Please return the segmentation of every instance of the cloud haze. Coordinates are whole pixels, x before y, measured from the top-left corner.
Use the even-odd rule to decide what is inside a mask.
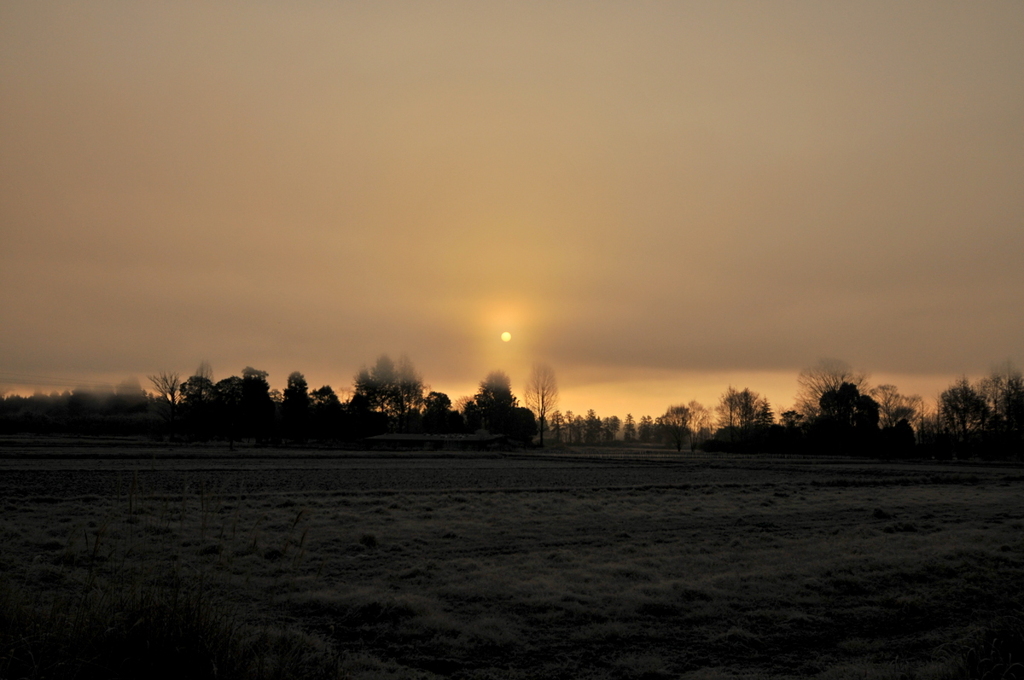
[[[489,370],[502,367],[520,384],[531,361],[546,359],[583,408],[587,393],[621,389],[640,400],[677,380],[682,400],[708,376],[789,376],[823,356],[837,356],[877,373],[950,377],[1024,355],[1024,6],[1019,3],[792,3],[760,5],[717,3],[469,3],[226,5],[195,3],[7,3],[0,13],[0,371],[97,379],[174,368],[186,372],[207,357],[221,376],[248,364],[269,370],[276,386],[291,369],[339,386],[380,352],[409,353],[430,384],[468,389]]]

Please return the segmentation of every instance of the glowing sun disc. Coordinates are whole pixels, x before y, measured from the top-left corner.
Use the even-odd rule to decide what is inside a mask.
[[[511,333],[510,333],[506,331],[501,334],[501,340],[505,342],[509,342],[511,339]]]

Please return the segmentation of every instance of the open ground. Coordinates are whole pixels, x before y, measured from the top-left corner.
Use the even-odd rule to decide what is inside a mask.
[[[709,456],[638,459],[482,454],[390,454],[254,449],[148,447],[9,440],[0,449],[0,570],[6,588],[38,609],[130,583],[189,583],[247,625],[284,631],[332,662],[334,674],[354,678],[614,678],[847,677],[892,678],[1012,677],[1013,636],[1020,632],[1024,562],[1024,470],[1009,466]]]

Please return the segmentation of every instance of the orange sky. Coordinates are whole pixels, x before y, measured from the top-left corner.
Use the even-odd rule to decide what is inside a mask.
[[[517,391],[536,359],[555,367],[568,409],[657,414],[670,402],[713,399],[730,383],[761,391],[781,407],[791,404],[797,371],[825,356],[839,359],[930,398],[959,374],[977,375],[1000,361],[1024,361],[1024,3],[960,3],[308,3],[268,4],[31,2],[0,4],[0,389],[109,381],[169,369],[189,373],[205,358],[221,378],[250,365],[267,370],[275,387],[299,369],[314,383],[349,387],[355,372],[382,352],[409,355],[428,383],[458,398],[493,369],[507,370]]]

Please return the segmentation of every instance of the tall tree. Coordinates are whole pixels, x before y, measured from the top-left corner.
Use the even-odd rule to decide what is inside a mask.
[[[969,451],[973,443],[984,430],[990,413],[989,407],[981,393],[964,377],[962,377],[941,394],[939,400],[939,414],[944,430],[950,434],[960,451]]]
[[[758,393],[746,388],[739,392],[730,385],[720,398],[720,402],[717,409],[719,414],[719,427],[727,432],[726,437],[734,439],[737,435],[741,438],[747,438],[757,429],[766,428],[772,424],[773,418],[770,403]]]
[[[683,444],[686,440],[690,433],[690,410],[682,404],[669,406],[664,415],[660,417],[661,426],[663,432],[670,442],[675,445],[677,452],[681,452]]]
[[[1024,455],[1024,375],[1008,362],[994,370],[978,384],[978,391],[986,402],[990,415],[986,424],[989,434],[987,446],[993,449],[990,454],[1001,457],[1019,457]]]
[[[846,362],[836,359],[821,359],[815,366],[801,371],[797,377],[798,388],[795,409],[804,416],[805,420],[809,422],[818,416],[820,412],[820,400],[823,394],[831,390],[838,390],[843,383],[851,383],[861,391],[866,388],[866,374],[855,371]]]
[[[602,422],[594,409],[589,409],[584,420],[584,429],[583,436],[585,444],[592,445],[601,442],[603,438],[602,433]]]
[[[709,409],[699,402],[695,400],[691,400],[686,406],[689,412],[689,422],[691,451],[694,451],[698,445],[712,436],[713,417]]]
[[[544,447],[544,434],[546,427],[548,414],[557,407],[558,399],[558,389],[554,371],[549,365],[541,363],[534,363],[523,397],[527,407],[533,411],[539,421],[540,447]]]
[[[252,437],[258,442],[262,442],[269,438],[273,430],[275,411],[275,404],[271,398],[267,372],[247,366],[242,370],[242,393],[240,405],[243,430],[243,435]]]
[[[477,432],[485,428],[484,421],[484,417],[481,409],[473,397],[465,396],[456,401],[456,408],[461,415],[467,432]]]
[[[363,396],[371,409],[386,413],[390,410],[394,395],[397,380],[394,362],[388,355],[384,354],[379,356],[374,366],[368,368],[364,366],[356,376],[354,386],[354,394]]]
[[[511,425],[509,431],[509,438],[514,441],[520,442],[525,446],[529,446],[533,438],[537,433],[537,421],[532,411],[525,407],[517,406],[512,409],[511,420]]]
[[[861,394],[857,386],[852,383],[844,382],[836,388],[827,390],[820,398],[819,415],[811,422],[809,432],[810,443],[817,448],[847,455],[858,454],[877,455],[881,443],[880,432],[878,425],[880,416],[878,403],[866,394]]]
[[[563,415],[559,410],[554,410],[550,416],[550,422],[551,430],[555,437],[555,441],[559,443],[563,442],[564,425],[565,421]]]
[[[602,430],[603,438],[606,443],[613,443],[621,427],[621,421],[618,417],[613,415],[602,419]]]
[[[565,442],[571,445],[575,443],[575,422],[576,416],[572,410],[567,410],[563,416],[564,420]]]
[[[399,359],[396,369],[396,389],[394,409],[397,415],[398,427],[399,432],[408,432],[410,428],[411,417],[418,412],[423,404],[424,396],[424,385],[421,377],[414,367],[409,357],[403,354]]]
[[[215,415],[214,411],[217,393],[212,379],[213,374],[208,363],[203,361],[198,368],[195,374],[187,379],[180,388],[181,398],[181,415],[186,429],[190,436],[202,439],[206,439],[212,436],[215,428],[214,419]]]
[[[243,379],[237,376],[232,376],[217,382],[214,387],[215,391],[214,413],[216,422],[221,434],[229,439],[229,448],[233,450],[234,441],[238,439],[240,426],[242,418]]]
[[[310,410],[310,398],[308,384],[302,373],[293,371],[288,377],[287,386],[283,394],[283,400],[281,406],[282,426],[285,436],[293,440],[302,442],[307,438]]]
[[[631,413],[627,413],[623,426],[623,441],[627,443],[635,442],[637,434],[635,421]]]
[[[330,385],[325,385],[312,391],[309,398],[309,409],[310,429],[314,437],[320,440],[336,440],[342,437],[342,426],[344,418],[344,409],[338,397]]]
[[[443,434],[455,431],[451,429],[453,411],[450,398],[444,393],[432,391],[424,399],[423,431],[429,434]]]
[[[479,389],[474,401],[481,414],[483,427],[493,433],[509,434],[513,428],[513,409],[519,406],[518,401],[512,393],[510,379],[504,372],[496,371],[489,374],[480,384]]]
[[[404,432],[408,430],[410,414],[422,406],[424,387],[421,378],[406,355],[402,355],[397,364],[387,355],[381,355],[374,366],[369,369],[365,367],[357,374],[355,381],[355,394],[364,396],[371,408],[387,415],[390,429],[394,432]]]
[[[881,427],[886,428],[895,427],[900,420],[905,420],[909,423],[916,422],[923,404],[919,396],[907,396],[900,394],[896,385],[884,384],[874,388],[869,391],[870,396],[877,402],[879,410],[879,423]]]
[[[178,407],[180,400],[180,391],[181,385],[178,372],[161,372],[156,375],[147,376],[156,392],[161,414],[168,423],[169,436],[172,441],[175,436],[175,427]]]
[[[639,419],[637,430],[637,437],[639,442],[644,443],[649,443],[653,441],[654,435],[654,422],[650,415],[644,415]]]

